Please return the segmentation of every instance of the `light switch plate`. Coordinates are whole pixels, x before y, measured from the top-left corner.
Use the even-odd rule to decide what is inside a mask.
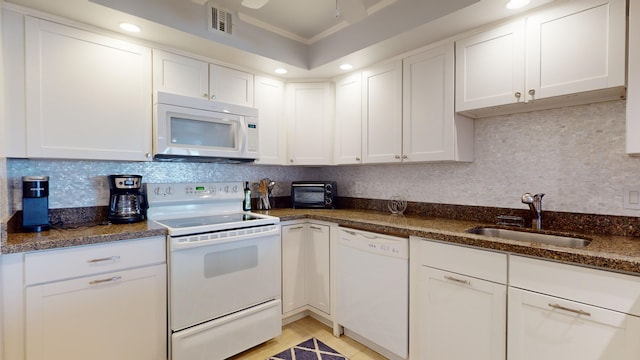
[[[636,187],[624,186],[624,203],[623,207],[626,209],[631,209],[640,210],[640,187]]]

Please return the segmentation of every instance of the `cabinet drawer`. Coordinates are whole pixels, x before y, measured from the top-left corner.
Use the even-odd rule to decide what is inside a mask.
[[[517,256],[510,256],[509,263],[509,285],[511,286],[597,306],[634,315],[640,316],[640,277],[571,265]]]
[[[443,270],[491,281],[502,284],[506,284],[507,278],[507,256],[506,254],[437,242],[429,241],[426,239],[412,237],[410,261],[415,261],[419,264],[436,268]]]
[[[105,244],[80,246],[55,250],[34,252],[25,254],[25,285],[30,285],[64,279],[84,276],[153,264],[164,263],[166,259],[165,252],[165,237],[155,237],[129,241],[118,241]]]

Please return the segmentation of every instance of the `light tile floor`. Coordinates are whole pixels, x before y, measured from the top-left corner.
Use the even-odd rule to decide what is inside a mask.
[[[331,328],[310,317],[309,316],[284,326],[281,335],[271,340],[228,359],[229,360],[264,360],[286,349],[296,345],[312,337],[315,337],[342,354],[352,360],[385,360],[386,358],[363,345],[348,337],[343,335],[338,338],[333,335]]]

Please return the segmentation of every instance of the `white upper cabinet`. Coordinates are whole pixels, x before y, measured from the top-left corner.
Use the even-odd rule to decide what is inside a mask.
[[[527,19],[526,43],[527,83],[526,93],[528,101],[562,95],[621,86],[625,86],[626,12],[624,0],[588,0],[590,1],[570,2],[560,7],[535,14]]]
[[[255,76],[255,106],[259,111],[259,157],[256,161],[257,164],[268,165],[282,165],[286,164],[286,124],[284,114],[284,85],[281,81],[263,77]]]
[[[628,98],[626,104],[626,150],[628,154],[640,155],[640,3],[634,2],[629,4],[629,44],[628,75]]]
[[[158,50],[153,50],[153,91],[161,91],[239,105],[254,107],[254,74],[206,62],[202,60]]]
[[[454,105],[454,47],[453,42],[445,45],[418,53],[403,60],[403,152],[403,162],[434,161],[473,161],[473,121],[468,118],[455,114]]]
[[[524,20],[520,20],[456,41],[456,111],[460,111],[514,103],[523,102],[525,61],[524,54]]]
[[[333,104],[334,95],[330,83],[293,83],[287,84],[287,101],[288,145],[289,165],[328,165],[332,164]]]
[[[362,76],[363,94],[362,104],[363,108],[362,113],[363,118],[362,125],[362,163],[389,163],[402,161],[402,61],[395,61],[388,64],[378,66],[364,71]]]
[[[151,85],[151,50],[147,48],[97,34],[33,18],[27,17],[25,22],[26,108],[27,157],[120,160],[150,160],[151,146],[152,94]]]
[[[526,18],[456,41],[456,111],[473,116],[480,116],[548,108],[617,99],[624,96],[626,43],[626,0],[585,0],[567,2],[534,13]],[[527,103],[526,105],[504,106],[515,103]],[[580,94],[569,97],[563,95]]]
[[[362,74],[358,72],[336,82],[336,99],[335,130],[334,147],[335,145],[334,160],[334,164],[360,164],[362,161]]]
[[[211,64],[209,68],[210,82],[209,80],[210,99],[217,101],[250,107],[254,107],[254,75],[250,73],[213,64]]]
[[[209,74],[208,63],[203,61],[154,49],[153,52],[153,87],[154,91],[162,91],[181,95],[208,99]]]

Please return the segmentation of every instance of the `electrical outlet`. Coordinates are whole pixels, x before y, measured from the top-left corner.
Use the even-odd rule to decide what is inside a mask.
[[[640,187],[636,187],[624,186],[624,203],[623,207],[626,209],[640,210]]]

